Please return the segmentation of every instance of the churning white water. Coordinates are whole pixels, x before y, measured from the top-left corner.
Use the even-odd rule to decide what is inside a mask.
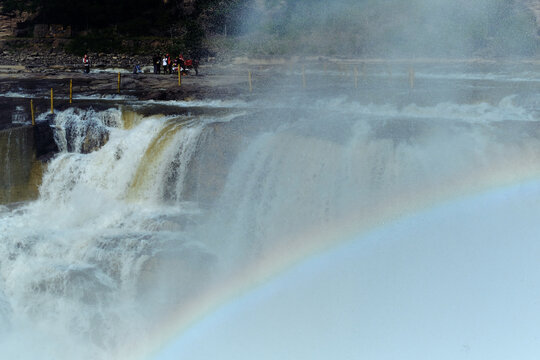
[[[347,97],[282,105],[270,102],[251,108],[241,106],[215,115],[140,115],[122,108],[100,111],[72,109],[56,114],[56,136],[61,152],[48,165],[37,201],[0,208],[0,354],[2,358],[43,359],[104,359],[133,358],[164,317],[246,266],[275,255],[276,249],[293,249],[301,257],[342,238],[320,238],[315,246],[305,234],[325,230],[339,233],[341,228],[350,228],[356,233],[450,198],[540,175],[540,134],[537,127],[538,115],[528,104],[516,103],[515,97],[503,97],[492,103],[463,104],[446,102],[429,105],[361,105]]]

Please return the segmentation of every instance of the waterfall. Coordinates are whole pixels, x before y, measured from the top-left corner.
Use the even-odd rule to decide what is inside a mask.
[[[116,109],[100,112],[74,109],[59,113],[56,119],[56,139],[62,152],[50,162],[41,187],[39,200],[7,213],[0,226],[1,279],[5,279],[5,296],[0,292],[0,317],[10,316],[7,310],[12,308],[14,327],[32,322],[35,336],[41,339],[72,338],[74,345],[41,354],[29,353],[29,357],[80,358],[80,347],[84,348],[88,358],[98,359],[115,350],[123,340],[145,332],[142,326],[150,308],[135,299],[144,297],[142,285],[150,285],[155,277],[156,259],[168,249],[181,255],[182,251],[194,253],[181,234],[183,224],[198,213],[198,208],[182,203],[183,179],[205,122],[197,122],[188,117],[148,117],[132,130],[124,128],[122,112]],[[141,315],[129,314],[132,308]]]
[[[293,260],[336,242],[337,238],[312,236],[337,228],[360,232],[444,200],[540,175],[540,143],[535,114],[513,103],[511,97],[497,104],[417,106],[362,105],[339,97],[326,102],[268,105],[254,109],[231,109],[216,115],[135,115],[120,107],[104,111],[72,109],[56,114],[56,140],[61,151],[48,165],[37,201],[0,208],[0,321],[0,333],[9,327],[11,335],[0,341],[0,354],[16,354],[23,358],[64,359],[111,359],[150,335],[151,326],[205,291],[257,263],[277,255]],[[16,336],[36,342],[32,348],[22,346]]]

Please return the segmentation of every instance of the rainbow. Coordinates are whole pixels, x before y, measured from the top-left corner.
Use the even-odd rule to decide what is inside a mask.
[[[443,205],[468,198],[473,198],[481,194],[516,186],[540,179],[540,164],[535,164],[534,159],[521,157],[493,167],[490,171],[483,171],[450,181],[435,188],[425,188],[420,193],[406,194],[393,198],[391,202],[379,204],[376,208],[371,209],[370,214],[352,214],[328,227],[315,227],[290,236],[287,240],[280,242],[283,246],[275,248],[271,253],[237,273],[230,276],[227,280],[185,303],[151,329],[152,339],[141,348],[132,348],[128,358],[133,359],[155,359],[161,349],[177,340],[202,321],[211,317],[220,308],[259,288],[273,279],[299,264],[319,255],[364,236],[370,232],[386,227],[398,220],[422,212],[428,212]]]

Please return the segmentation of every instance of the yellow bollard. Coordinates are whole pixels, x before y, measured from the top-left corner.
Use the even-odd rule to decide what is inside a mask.
[[[252,76],[251,71],[248,71],[248,76],[249,88],[249,92],[252,93]]]
[[[178,85],[181,86],[181,72],[179,67],[178,70]]]
[[[303,87],[305,90],[306,86],[306,82],[305,71],[305,67],[306,66],[302,65],[302,79]]]
[[[118,81],[117,88],[117,92],[120,93],[121,79],[121,74],[122,73],[118,72]]]
[[[51,114],[54,114],[53,101],[53,88],[51,88],[50,95],[51,110]]]
[[[72,79],[70,79],[70,86],[69,99],[69,103],[72,104]]]
[[[410,89],[412,89],[414,88],[415,76],[415,72],[413,67],[411,66],[409,70],[409,81]]]
[[[35,124],[35,117],[34,110],[33,101],[31,98],[30,102],[31,114],[31,118],[32,126],[36,125]]]

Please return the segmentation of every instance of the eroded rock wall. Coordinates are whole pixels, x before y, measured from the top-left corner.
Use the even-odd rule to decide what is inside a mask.
[[[58,150],[53,137],[53,133],[48,121],[44,121],[34,126],[22,126],[5,129],[0,131],[0,204],[2,204],[25,201],[37,198],[46,162]]]
[[[32,127],[26,126],[0,131],[0,203],[8,203],[22,201],[32,199],[37,197],[39,184],[40,184],[42,172],[42,164],[36,157],[34,139],[34,132]]]

